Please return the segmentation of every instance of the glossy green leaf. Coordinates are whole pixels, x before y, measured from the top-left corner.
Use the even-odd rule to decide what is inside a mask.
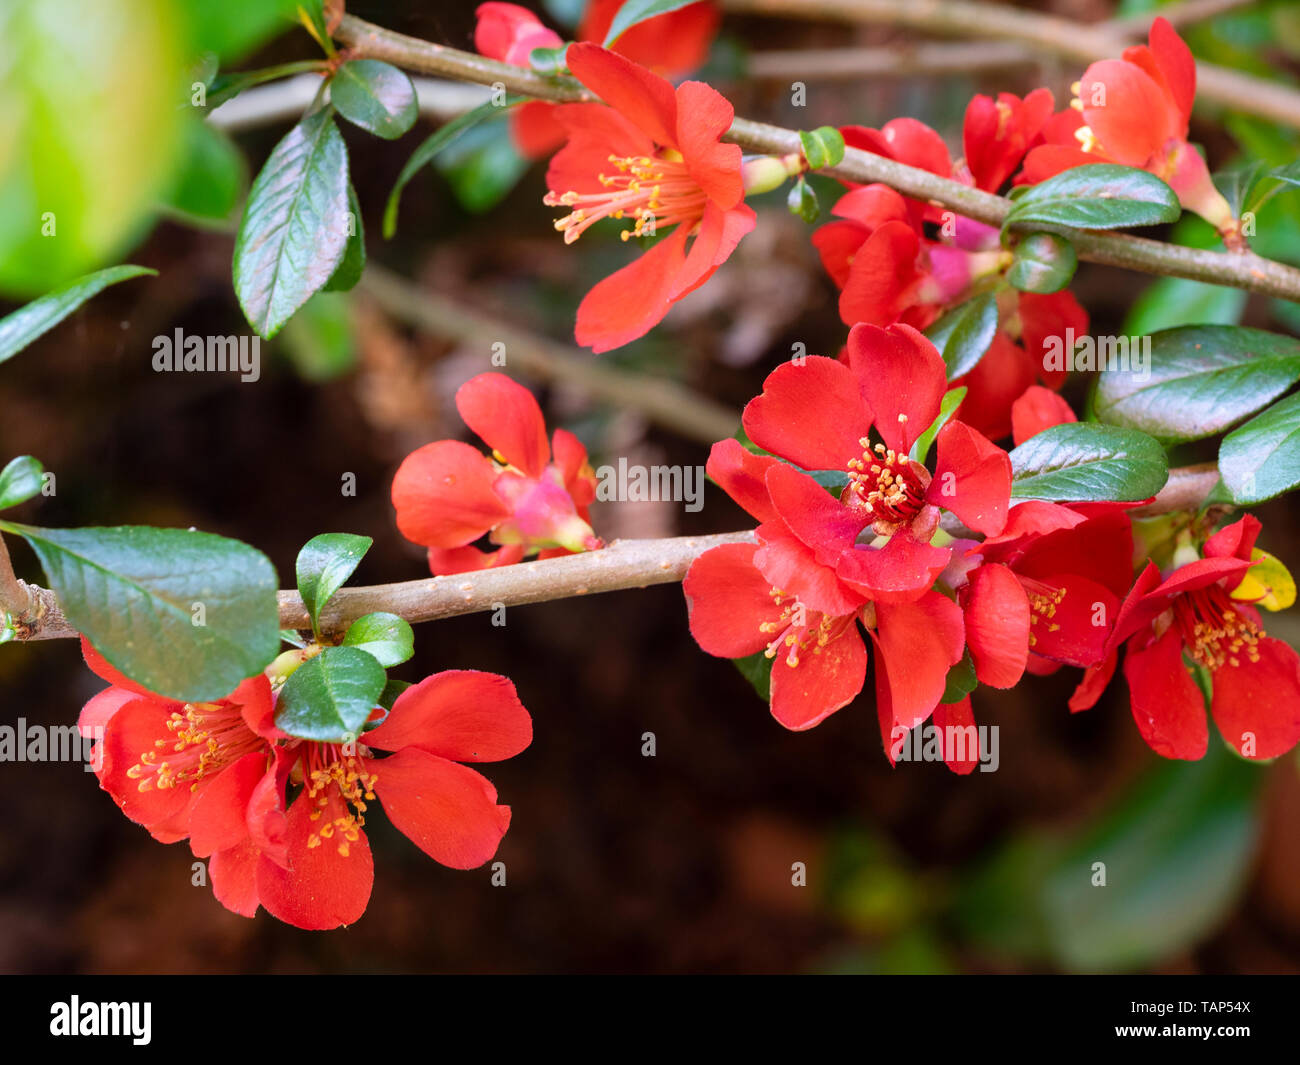
[[[1109,164],[1092,164],[1072,168],[1032,187],[1018,198],[1004,221],[1004,228],[1037,225],[1055,225],[1089,229],[1111,229],[1173,222],[1182,212],[1176,194],[1165,182],[1143,170]]]
[[[1012,264],[1007,273],[1007,281],[1018,290],[1032,293],[1047,294],[1058,292],[1068,286],[1077,268],[1077,256],[1072,245],[1065,238],[1049,233],[1031,233],[1017,243]]]
[[[440,152],[467,131],[484,120],[499,115],[506,109],[522,101],[523,97],[507,97],[503,107],[489,101],[443,125],[416,148],[401,171],[386,203],[382,228],[384,239],[390,239],[395,235],[401,194],[410,179],[425,166],[431,163]]]
[[[1144,500],[1155,495],[1169,477],[1165,453],[1157,441],[1138,431],[1093,423],[1068,423],[1049,427],[1010,452],[1013,473],[1012,496],[1018,499],[1037,499],[1061,502]]]
[[[940,700],[941,703],[948,704],[958,703],[972,692],[978,685],[973,661],[970,651],[966,649],[961,660],[949,669],[946,679],[945,690]]]
[[[33,456],[19,456],[10,461],[0,473],[0,509],[5,509],[22,503],[36,495],[42,488],[42,466]]]
[[[1300,482],[1300,393],[1290,395],[1276,403],[1225,437],[1220,447],[1219,466],[1223,481],[1236,503],[1243,505],[1258,503],[1295,488]]]
[[[406,662],[413,654],[413,632],[409,623],[395,614],[383,612],[374,612],[356,619],[349,627],[342,641],[343,645],[356,647],[369,653],[383,666],[390,667]]]
[[[943,356],[949,381],[958,378],[971,371],[985,355],[992,343],[998,327],[998,310],[996,298],[992,293],[986,293],[957,306],[943,315],[926,330],[927,336]]]
[[[695,0],[625,0],[612,20],[604,42],[604,47],[608,48],[614,44],[622,34],[634,26],[651,18],[689,6]]]
[[[236,242],[233,277],[236,294],[250,324],[263,338],[273,337],[297,309],[330,279],[343,257],[348,241],[348,167],[346,149],[327,107],[305,116],[277,145],[252,185]]]
[[[322,742],[345,743],[359,736],[366,721],[378,705],[387,681],[384,669],[372,655],[356,647],[339,646],[326,648],[297,668],[286,680],[277,700],[274,720],[277,727],[291,736]]]
[[[320,612],[332,596],[352,574],[373,543],[372,538],[348,533],[324,533],[314,537],[303,546],[296,560],[296,577],[298,590],[310,617],[313,630],[317,630]]]
[[[761,651],[749,656],[731,660],[738,671],[754,688],[759,698],[766,702],[770,700],[771,671],[774,659],[768,657]]]
[[[1211,436],[1267,405],[1300,379],[1300,339],[1251,328],[1209,325],[1181,327],[1152,333],[1149,375],[1130,371],[1102,372],[1099,377],[1094,411],[1102,421],[1139,430],[1165,441],[1187,441]]]
[[[913,445],[911,455],[914,461],[925,464],[929,450],[941,429],[952,417],[968,393],[966,385],[946,391],[941,399],[940,410],[934,421],[917,439]]]
[[[1246,160],[1235,165],[1216,172],[1212,176],[1214,184],[1222,194],[1228,203],[1234,218],[1239,218],[1252,204],[1253,194],[1260,180],[1265,174],[1268,168],[1261,160]]]
[[[817,170],[838,165],[843,159],[846,145],[843,137],[839,130],[831,126],[823,126],[811,131],[798,131],[804,157],[810,169]]]
[[[143,267],[131,265],[121,265],[108,268],[75,280],[29,303],[0,320],[0,362],[7,360],[62,321],[89,299],[110,285],[142,275],[156,275],[156,271]]]
[[[350,231],[343,256],[330,279],[322,288],[321,292],[349,292],[359,282],[364,271],[366,256],[364,229],[360,204],[354,187],[349,181],[348,190],[349,227]]]
[[[54,530],[0,522],[4,529],[24,537],[37,555],[70,623],[85,635],[114,667],[153,692],[182,701],[208,701],[228,695],[242,680],[261,671],[279,651],[279,633],[276,574],[266,555],[239,541],[197,531],[129,526]]]
[[[330,100],[342,116],[363,129],[383,139],[395,139],[406,133],[419,117],[415,90],[410,78],[402,71],[385,62],[369,59],[345,61],[330,82]]]
[[[811,184],[801,176],[793,183],[787,197],[787,209],[794,215],[806,223],[810,224],[815,223],[820,214],[820,207],[816,193]]]

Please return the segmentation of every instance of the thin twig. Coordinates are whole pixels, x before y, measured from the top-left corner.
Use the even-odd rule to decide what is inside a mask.
[[[1300,300],[1300,270],[1255,255],[1200,250],[1134,237],[1060,228],[1082,259],[1148,273],[1205,281],[1292,300]],[[573,78],[543,76],[530,70],[492,61],[480,56],[398,34],[348,15],[342,21],[338,36],[358,55],[381,59],[412,70],[503,86],[506,90],[558,102],[591,101],[592,95]],[[865,151],[849,149],[841,163],[822,172],[851,181],[885,183],[912,197],[932,201],[989,224],[999,225],[1010,209],[1011,201]],[[796,131],[739,118],[734,121],[727,138],[751,151],[785,154],[802,150]]]
[[[360,285],[387,313],[435,336],[483,345],[486,362],[490,346],[500,342],[505,365],[527,375],[570,385],[592,397],[645,415],[648,419],[683,436],[707,445],[734,434],[740,423],[740,414],[697,394],[668,379],[630,372],[593,359],[585,352],[504,324],[500,319],[412,283],[372,263],[368,264]]]

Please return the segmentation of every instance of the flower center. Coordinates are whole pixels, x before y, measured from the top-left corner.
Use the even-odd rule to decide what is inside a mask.
[[[312,822],[322,822],[316,831],[309,834],[308,847],[313,848],[338,835],[337,848],[341,856],[348,856],[350,843],[357,841],[364,826],[367,802],[375,800],[374,787],[378,776],[369,772],[359,752],[365,749],[355,745],[330,744],[312,741],[307,743],[302,765],[306,799],[317,807],[309,814]],[[327,812],[335,814],[330,819],[322,820]]]
[[[1194,661],[1212,670],[1216,670],[1226,664],[1238,667],[1243,650],[1249,662],[1259,661],[1258,641],[1264,634],[1258,625],[1235,606],[1226,591],[1217,584],[1182,594],[1175,599],[1173,606],[1174,620]]]
[[[139,791],[173,788],[188,781],[193,792],[206,774],[222,769],[246,754],[259,750],[262,740],[249,729],[237,707],[221,703],[186,703],[180,712],[173,712],[166,724],[174,739],[157,739],[153,749],[141,753],[139,761],[127,771],[128,778],[138,780]]]
[[[1043,627],[1040,631],[1057,632],[1061,626],[1053,620],[1059,606],[1066,596],[1067,588],[1050,585],[1042,581],[1016,574],[1027,596],[1030,608],[1030,624],[1029,647],[1034,647],[1037,641],[1034,628],[1041,623]]]
[[[908,524],[924,507],[924,488],[908,457],[877,443],[873,449],[865,436],[858,441],[863,448],[862,456],[847,463],[851,504],[863,507],[876,523]]]
[[[575,191],[558,194],[549,191],[542,201],[548,206],[563,206],[575,209],[554,223],[557,230],[563,232],[566,245],[575,242],[589,226],[603,218],[634,218],[634,227],[621,233],[624,242],[634,236],[653,235],[659,228],[683,222],[694,222],[702,217],[707,197],[681,160],[662,156],[619,157],[612,155],[608,157],[616,172],[612,175],[601,173],[597,177],[605,192],[581,194]]]
[[[792,669],[800,664],[800,654],[811,645],[813,654],[819,654],[844,625],[836,623],[846,621],[818,614],[816,625],[810,624],[807,610],[797,597],[788,595],[774,586],[769,592],[775,604],[781,607],[781,615],[774,621],[763,621],[758,628],[765,634],[775,634],[775,638],[770,641],[764,653],[767,658],[774,659],[783,646],[787,648],[786,661]]]

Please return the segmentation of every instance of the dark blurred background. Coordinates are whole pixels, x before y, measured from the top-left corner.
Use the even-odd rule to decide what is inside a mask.
[[[7,764],[0,769],[0,969],[10,972],[540,972],[1027,971],[1296,972],[1300,967],[1300,762],[1294,752],[1271,766],[1245,766],[1217,750],[1199,765],[1161,763],[1139,739],[1120,682],[1093,711],[1072,716],[1065,707],[1077,670],[973,697],[978,722],[1000,726],[1000,768],[958,779],[939,763],[887,765],[869,692],[808,734],[781,729],[732,665],[701,653],[690,638],[679,586],[510,609],[504,628],[481,615],[417,626],[415,658],[394,672],[409,681],[448,667],[508,673],[535,720],[535,742],[519,758],[483,768],[514,815],[499,854],[509,882],[494,888],[488,868],[459,873],[436,866],[378,816],[369,822],[377,875],[368,913],[351,929],[321,934],[230,914],[192,880],[188,847],[152,842],[77,765]],[[398,582],[428,574],[421,551],[397,535],[388,494],[395,465],[416,445],[465,432],[450,398],[460,381],[490,368],[491,335],[462,344],[415,332],[364,293],[322,299],[263,351],[261,381],[151,371],[152,338],[178,328],[200,335],[248,332],[231,290],[232,233],[164,219],[128,258],[160,273],[110,290],[0,370],[0,455],[34,454],[58,477],[57,495],[24,505],[14,517],[44,525],[143,524],[200,528],[245,540],[269,554],[287,587],[300,544],[322,530],[364,533],[376,541],[352,583]],[[553,231],[539,164],[524,171],[499,134],[472,145],[441,174],[426,169],[406,189],[397,238],[379,237],[381,208],[407,156],[433,126],[426,120],[399,142],[382,143],[343,122],[373,261],[512,327],[567,341],[580,294],[626,255],[616,237],[592,234],[568,249]],[[816,261],[805,224],[785,212],[781,192],[764,200],[759,227],[718,275],[646,339],[601,361],[673,379],[738,411],[795,341],[832,355],[843,340],[832,287]],[[746,64],[768,50],[851,45],[901,47],[916,35],[888,28],[728,15],[705,76],[732,98],[740,115],[799,127],[915,115],[941,131],[959,155],[961,111],[972,93],[1050,85],[1064,104],[1077,64],[859,81],[808,79],[807,108],[791,108],[789,80],[746,78]],[[1205,319],[1286,329],[1269,300],[1083,265],[1073,287],[1099,333],[1130,329],[1137,296],[1145,328]],[[706,444],[532,376],[550,423],[575,430],[595,461],[704,463]],[[0,648],[0,702],[5,720],[67,724],[99,686],[70,640]],[[672,503],[598,504],[592,522],[607,539],[743,529],[749,519],[712,486],[698,515]],[[1233,66],[1243,52],[1287,78],[1298,70],[1296,42],[1277,37],[1263,4],[1187,34],[1201,57]],[[420,38],[472,49],[473,5],[353,2],[350,12]],[[1192,127],[1216,167],[1252,150],[1231,115],[1210,115]],[[1264,547],[1295,565],[1297,510],[1286,500],[1263,507]],[[246,70],[318,54],[307,34],[291,29],[239,63]],[[290,123],[282,121],[235,135],[254,172]],[[1058,2],[1038,7],[1088,22],[1114,14],[1111,2]],[[1300,249],[1291,207],[1277,212],[1274,243]],[[42,579],[26,545],[12,543],[20,576]],[[1287,615],[1269,617],[1271,634],[1296,641],[1300,625]],[[1288,131],[1271,128],[1273,150],[1295,152]],[[1107,862],[1107,887],[1090,886],[1094,861]],[[794,862],[806,863],[807,887],[791,885]],[[356,497],[339,493],[344,473],[356,473]],[[655,733],[656,756],[642,757],[643,733]]]

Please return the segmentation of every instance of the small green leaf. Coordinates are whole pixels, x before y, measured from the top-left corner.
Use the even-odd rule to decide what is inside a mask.
[[[507,122],[499,118],[495,121],[485,122],[468,131],[436,157],[432,165],[447,181],[461,206],[471,213],[482,213],[492,209],[507,196],[528,169],[530,162],[517,151]]]
[[[913,446],[911,456],[914,461],[924,464],[929,450],[941,429],[951,418],[966,396],[968,391],[966,385],[946,391],[941,400],[940,410],[933,423],[918,437]]]
[[[6,509],[26,501],[41,491],[43,469],[39,461],[30,456],[20,456],[10,461],[0,473],[0,509]]]
[[[318,632],[319,614],[331,597],[353,573],[373,542],[372,538],[348,533],[324,533],[314,537],[306,543],[299,553],[296,563],[296,577],[298,590],[310,617],[313,630]]]
[[[769,658],[761,651],[747,657],[731,660],[736,668],[754,688],[759,697],[765,702],[770,700],[770,685],[771,671],[774,659]]]
[[[842,134],[834,126],[823,126],[811,131],[798,131],[804,157],[810,170],[817,170],[838,165],[843,159],[846,147]]]
[[[110,285],[142,275],[157,275],[153,269],[132,265],[121,265],[107,268],[77,279],[27,304],[0,320],[0,362],[7,360],[63,320],[89,299]]]
[[[1273,401],[1300,378],[1300,340],[1252,328],[1210,325],[1177,327],[1151,334],[1149,372],[1105,371],[1099,375],[1095,406],[1096,415],[1103,421],[1136,429],[1167,442],[1184,442],[1214,435]]]
[[[413,685],[409,682],[391,678],[387,682],[378,700],[380,706],[387,710],[391,710],[398,697],[405,691]]]
[[[190,116],[184,127],[184,154],[171,188],[163,198],[163,205],[200,224],[226,221],[231,218],[247,183],[247,168],[242,154],[222,131],[196,116]]]
[[[1110,229],[1174,222],[1182,212],[1177,196],[1167,184],[1146,171],[1110,164],[1092,164],[1072,168],[1032,187],[1017,199],[1003,223],[1004,228],[1038,225],[1053,225],[1089,229]]]
[[[605,48],[611,47],[623,33],[634,26],[662,14],[668,13],[687,6],[695,0],[626,0],[619,9],[612,21],[603,44]]]
[[[792,186],[787,197],[787,207],[791,213],[806,223],[811,224],[815,222],[820,214],[820,208],[816,192],[808,182],[801,175]]]
[[[1211,180],[1227,201],[1234,218],[1239,218],[1252,202],[1252,194],[1261,178],[1265,175],[1267,168],[1262,160],[1248,160],[1214,173]]]
[[[978,685],[972,657],[970,651],[966,649],[961,660],[949,669],[946,679],[945,690],[940,700],[943,704],[951,704],[959,702],[973,691]]]
[[[1156,441],[1141,432],[1093,423],[1068,423],[1049,427],[1010,452],[1013,473],[1012,496],[1018,499],[1037,499],[1061,502],[1145,500],[1157,494],[1168,478],[1168,467],[1164,451]]]
[[[947,376],[950,381],[960,377],[971,371],[985,355],[992,343],[998,327],[998,310],[996,298],[992,293],[986,293],[957,306],[943,315],[926,330],[926,334],[942,355],[947,368]]]
[[[328,647],[302,664],[288,677],[277,699],[274,721],[277,727],[291,736],[321,742],[344,743],[357,738],[370,715],[379,704],[387,679],[383,668],[373,656],[356,647]]]
[[[564,44],[559,47],[552,48],[544,47],[535,48],[530,52],[529,63],[532,69],[542,74],[552,76],[562,74],[567,68],[567,55],[568,45]]]
[[[1069,285],[1077,266],[1077,256],[1070,241],[1054,234],[1039,232],[1029,234],[1017,243],[1012,264],[1007,273],[1007,281],[1020,291],[1042,294],[1056,293]]]
[[[113,666],[154,693],[183,701],[205,701],[227,696],[241,681],[263,670],[280,648],[275,570],[264,554],[238,541],[199,531],[142,527],[47,529],[3,522],[0,527],[24,537],[33,548],[72,626],[84,634]]]
[[[401,193],[413,176],[429,163],[446,147],[471,128],[486,119],[500,114],[505,110],[522,101],[523,97],[507,97],[502,106],[498,106],[491,100],[443,125],[415,149],[400,173],[386,203],[382,228],[384,239],[391,239],[395,234]]]
[[[382,666],[392,667],[408,660],[413,655],[413,631],[408,622],[394,614],[383,612],[374,612],[356,619],[349,627],[341,643],[346,646],[354,646],[372,655]]]
[[[349,181],[348,190],[348,201],[351,223],[351,230],[343,256],[330,279],[322,288],[321,292],[349,292],[359,281],[363,273],[366,260],[364,229],[360,205],[354,188]]]
[[[308,114],[277,144],[251,188],[235,246],[233,276],[235,290],[248,321],[263,338],[272,338],[307,299],[330,280],[344,255],[349,239],[346,222],[348,207],[348,163],[345,145],[332,119],[329,107]]]
[[[345,293],[321,292],[312,297],[285,326],[277,342],[282,345],[300,375],[307,381],[320,382],[331,380],[349,372],[357,363],[356,326],[353,317],[351,300]]]
[[[1236,503],[1246,505],[1258,503],[1290,490],[1300,483],[1300,392],[1286,397],[1225,437],[1219,451],[1219,467],[1224,482]]]
[[[354,124],[383,139],[396,139],[409,131],[419,116],[415,90],[410,78],[401,70],[385,62],[369,59],[345,61],[330,82],[331,101],[340,114]]]

